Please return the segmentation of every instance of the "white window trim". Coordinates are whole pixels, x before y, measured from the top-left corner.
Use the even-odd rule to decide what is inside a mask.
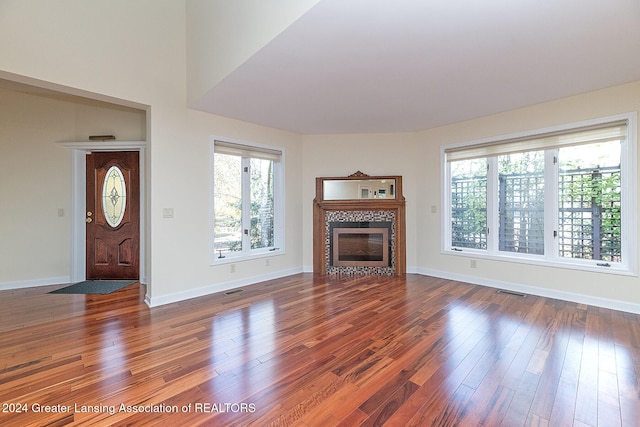
[[[209,193],[210,205],[209,219],[210,229],[209,235],[210,259],[210,265],[219,265],[241,261],[277,256],[285,254],[285,193],[284,189],[285,177],[285,158],[286,154],[284,148],[244,141],[232,138],[217,136],[211,136],[210,141],[210,189]],[[220,258],[214,249],[215,238],[214,219],[215,212],[214,207],[214,161],[215,145],[216,141],[220,141],[252,147],[259,149],[281,151],[280,162],[274,162],[274,248],[263,248],[232,253],[227,253],[224,258]],[[242,210],[246,209],[245,205]]]
[[[441,237],[441,254],[450,255],[562,268],[630,276],[638,276],[638,229],[636,214],[638,185],[637,180],[637,112],[622,114],[518,133],[446,145],[441,147],[440,153],[441,167]],[[450,172],[450,165],[446,158],[445,149],[468,147],[481,144],[496,143],[503,140],[529,137],[552,132],[558,132],[603,124],[620,120],[627,120],[627,143],[622,145],[621,160],[621,172],[622,178],[621,189],[623,196],[621,203],[622,221],[622,250],[623,258],[621,263],[611,263],[610,267],[597,266],[597,260],[565,259],[558,256],[557,240],[545,239],[545,255],[518,254],[498,251],[495,241],[499,233],[491,232],[487,238],[487,250],[464,248],[464,250],[454,249],[451,244],[450,198],[451,194],[449,186]],[[545,223],[554,223],[557,230],[557,200],[545,200],[545,206],[549,206],[553,209],[545,209]],[[545,168],[545,182],[557,182],[557,169]],[[487,205],[494,204],[497,197],[494,185],[487,188]],[[497,214],[487,218],[489,230],[497,230]],[[490,168],[489,179],[492,173],[497,173],[495,168]]]

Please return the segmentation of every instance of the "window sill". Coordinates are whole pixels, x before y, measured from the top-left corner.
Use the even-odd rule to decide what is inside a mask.
[[[216,255],[212,260],[210,264],[212,266],[221,265],[238,262],[271,257],[276,256],[284,255],[285,251],[282,249],[278,249],[274,250],[268,250],[256,252],[253,252],[249,254],[228,254],[223,257],[225,258],[220,258]]]
[[[595,265],[595,262],[590,260],[579,260],[565,261],[557,259],[553,260],[547,259],[542,256],[530,255],[502,255],[490,254],[480,250],[466,249],[460,251],[449,249],[445,249],[440,253],[447,255],[459,256],[496,261],[515,263],[572,270],[610,274],[625,276],[639,276],[635,269],[621,264],[611,263],[609,267]]]

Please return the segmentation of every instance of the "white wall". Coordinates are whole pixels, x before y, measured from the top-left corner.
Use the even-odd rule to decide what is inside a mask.
[[[31,284],[47,284],[68,281],[70,273],[71,231],[71,152],[54,142],[64,141],[87,140],[90,134],[115,134],[120,139],[144,140],[145,124],[145,112],[123,107],[115,107],[100,103],[87,101],[73,102],[48,96],[42,96],[0,88],[0,289]]]
[[[328,135],[304,135],[303,152],[303,191],[302,204],[304,251],[303,261],[305,270],[311,271],[313,263],[312,243],[313,239],[313,201],[315,197],[315,177],[343,177],[354,173],[358,170],[369,175],[401,175],[403,179],[403,192],[406,200],[407,242],[407,263],[408,269],[416,265],[416,238],[420,224],[420,213],[416,211],[419,194],[418,170],[421,166],[420,162],[416,161],[417,133],[392,133],[388,134]]]
[[[372,175],[403,175],[407,210],[407,264],[410,271],[461,277],[488,283],[512,283],[565,295],[583,295],[590,298],[640,304],[639,278],[589,273],[484,260],[471,272],[467,258],[440,254],[440,145],[517,132],[631,111],[640,111],[640,82],[422,132],[402,134],[302,136],[193,111],[186,108],[186,2],[171,0],[56,0],[3,0],[0,4],[0,76],[16,75],[149,107],[147,166],[148,257],[145,261],[151,284],[148,295],[157,301],[167,301],[174,297],[194,296],[201,291],[275,274],[291,272],[312,266],[312,206],[315,176],[344,176],[359,170]],[[286,254],[275,258],[268,269],[260,259],[238,263],[235,274],[226,265],[209,267],[209,138],[211,134],[283,147],[286,152],[286,209],[287,239]],[[56,259],[42,274],[62,274],[66,255]],[[19,196],[37,197],[36,180],[28,182]],[[11,155],[28,156],[32,148],[11,146]],[[53,197],[49,203],[56,213],[59,203],[68,204],[68,196]],[[174,207],[175,219],[162,218],[162,208]],[[62,153],[49,153],[64,168],[69,166]],[[68,225],[61,224],[59,239],[67,233]],[[57,137],[58,128],[53,124],[51,137]],[[437,213],[431,214],[431,205],[437,206]],[[10,276],[18,281],[22,272]],[[48,116],[42,122],[57,120]]]
[[[147,258],[145,262],[150,284],[148,293],[151,303],[197,295],[200,289],[209,290],[267,274],[285,273],[300,270],[302,246],[297,236],[301,227],[299,204],[301,184],[295,177],[301,175],[301,139],[298,135],[193,111],[186,108],[186,29],[185,2],[172,0],[116,0],[105,2],[97,0],[24,1],[4,0],[0,7],[0,77],[20,76],[30,80],[36,79],[103,97],[148,106],[149,112],[146,186],[148,191],[147,210]],[[287,158],[287,198],[286,202],[287,238],[286,254],[274,258],[269,268],[257,261],[238,262],[235,274],[231,274],[228,266],[210,267],[209,262],[209,160],[210,134],[283,147]],[[174,208],[174,219],[161,218],[164,207]]]
[[[440,237],[440,211],[446,207],[440,206],[441,176],[440,149],[442,145],[522,132],[640,110],[640,82],[620,86],[524,108],[418,133],[419,144],[414,156],[425,164],[420,168],[418,180],[422,185],[417,209],[421,212],[429,212],[432,205],[437,205],[438,214],[423,214],[425,221],[418,229],[417,266],[421,272],[447,277],[457,277],[480,283],[516,287],[520,286],[523,290],[562,298],[594,303],[640,312],[640,280],[636,277],[605,274],[488,260],[478,260],[476,269],[470,269],[470,259],[466,257],[441,254]],[[635,211],[625,213],[636,215],[637,205]]]
[[[162,158],[151,163],[156,172],[152,180],[154,199],[152,205],[152,216],[158,218],[152,233],[152,248],[154,252],[153,277],[153,297],[164,296],[178,292],[186,296],[192,290],[204,287],[215,289],[216,284],[226,284],[257,276],[267,276],[279,271],[299,271],[302,260],[301,253],[302,243],[298,237],[301,226],[301,215],[299,207],[301,164],[302,151],[299,136],[193,111],[187,111],[179,128],[174,128],[173,142],[162,146]],[[285,206],[286,234],[285,255],[272,257],[267,267],[264,259],[249,260],[235,263],[235,272],[226,264],[211,267],[209,253],[210,209],[210,135],[284,148],[285,157]],[[158,217],[164,207],[173,207],[175,217],[171,219]],[[156,154],[158,150],[154,141],[151,148]]]
[[[312,201],[315,195],[314,177],[325,176],[346,176],[359,169],[371,175],[402,175],[407,203],[407,271],[464,280],[492,286],[505,287],[532,293],[631,311],[640,312],[640,280],[636,277],[586,272],[488,260],[477,260],[477,268],[471,270],[469,257],[441,254],[441,197],[441,169],[440,149],[442,145],[510,134],[640,110],[640,81],[630,84],[533,106],[430,130],[409,134],[343,135],[304,135],[304,174],[303,203],[304,267],[310,271],[312,263]]]

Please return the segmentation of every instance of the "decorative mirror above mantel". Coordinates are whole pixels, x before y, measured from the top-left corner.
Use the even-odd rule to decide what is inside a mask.
[[[321,183],[320,193],[316,192],[316,200],[320,201],[343,200],[382,199],[398,200],[398,196],[402,196],[398,188],[398,183],[402,181],[400,176],[370,176],[359,171],[347,177],[331,177],[317,178]]]
[[[314,203],[314,272],[321,274],[355,274],[404,275],[406,270],[405,201],[402,191],[402,176],[370,176],[359,171],[347,177],[324,177],[316,178],[316,196]]]

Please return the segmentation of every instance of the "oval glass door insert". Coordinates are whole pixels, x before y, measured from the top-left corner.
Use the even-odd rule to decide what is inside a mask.
[[[126,187],[124,177],[121,169],[116,166],[112,166],[107,172],[105,178],[102,193],[102,206],[104,215],[108,224],[113,228],[117,227],[121,222],[124,216],[126,205]]]

